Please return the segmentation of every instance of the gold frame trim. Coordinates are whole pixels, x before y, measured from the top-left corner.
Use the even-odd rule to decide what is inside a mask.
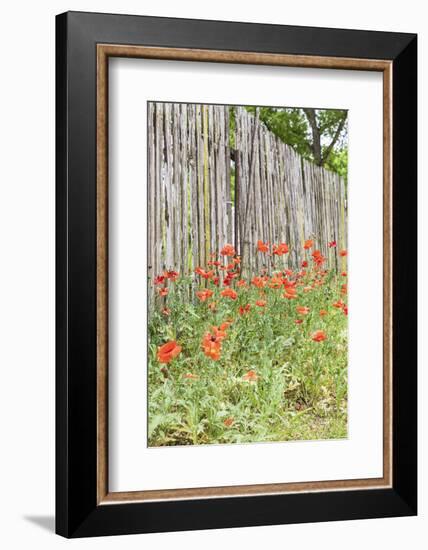
[[[392,487],[392,282],[392,62],[383,60],[368,60],[356,58],[344,58],[194,49],[98,44],[97,49],[97,505],[105,505],[113,503],[231,497],[303,492],[387,488]],[[125,57],[155,59],[230,63],[374,71],[383,72],[383,243],[384,249],[383,272],[383,471],[383,478],[310,482],[264,484],[233,486],[121,492],[109,492],[108,487],[108,61],[109,57]]]

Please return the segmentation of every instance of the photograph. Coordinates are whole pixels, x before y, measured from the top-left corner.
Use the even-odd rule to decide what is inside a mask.
[[[348,140],[348,110],[318,108],[181,103],[151,101],[147,102],[147,326],[140,327],[147,336],[148,447],[256,443],[343,439],[348,437],[348,247],[347,242]]]
[[[284,547],[296,550],[422,550],[428,533],[428,475],[422,475],[427,456],[428,421],[427,292],[423,293],[428,209],[426,155],[420,138],[428,124],[428,109],[420,109],[428,76],[428,21],[421,2],[261,2],[201,1],[125,2],[42,2],[4,2],[0,39],[4,40],[1,128],[2,140],[0,222],[2,229],[0,285],[1,447],[0,547],[9,550],[224,550],[266,550]]]

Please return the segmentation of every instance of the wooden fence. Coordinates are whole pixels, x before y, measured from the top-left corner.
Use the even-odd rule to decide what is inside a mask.
[[[346,202],[344,180],[337,175],[305,160],[268,130],[265,125],[243,107],[234,107],[234,136],[230,135],[230,108],[225,106],[161,103],[148,104],[148,265],[149,277],[154,277],[165,269],[173,269],[188,275],[198,266],[206,267],[211,252],[217,252],[227,243],[233,244],[238,254],[242,255],[242,266],[247,274],[259,272],[260,268],[299,267],[304,257],[302,246],[305,239],[313,238],[316,247],[327,257],[330,267],[338,268],[335,250],[328,248],[327,243],[334,240],[339,247],[346,247]],[[273,257],[256,253],[258,239],[272,243],[286,242],[291,251],[275,265]]]

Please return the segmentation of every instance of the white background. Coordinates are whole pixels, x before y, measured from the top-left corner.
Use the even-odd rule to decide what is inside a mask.
[[[161,489],[382,477],[382,394],[382,260],[383,211],[382,206],[383,84],[382,73],[275,67],[243,67],[238,65],[114,58],[110,63],[109,76],[110,93],[109,132],[109,237],[109,305],[109,428],[109,486],[111,491]],[[146,212],[147,196],[146,173],[147,99],[166,101],[298,106],[348,109],[350,163],[348,172],[349,184],[349,307],[349,419],[347,439],[338,441],[308,441],[253,444],[147,448],[146,423],[147,414],[146,391],[147,370],[145,329],[147,304],[145,283],[147,276],[146,256],[147,222]],[[358,300],[358,293],[364,287],[364,300]]]
[[[240,1],[218,0],[212,2],[164,0],[160,3],[145,3],[127,0],[78,2],[74,0],[41,2],[10,2],[3,6],[0,27],[2,46],[0,120],[0,182],[1,187],[0,216],[1,269],[0,274],[0,360],[1,372],[0,395],[1,448],[0,461],[0,544],[6,549],[37,548],[112,548],[191,549],[241,546],[247,549],[278,548],[356,549],[381,546],[393,550],[409,547],[417,549],[426,547],[428,486],[425,471],[420,472],[420,514],[418,518],[409,518],[270,527],[68,541],[52,535],[54,504],[54,139],[54,15],[68,9],[290,24],[385,30],[420,33],[420,87],[426,82],[426,66],[428,19],[423,11],[423,2],[363,1],[347,3],[337,0],[321,3],[317,0],[286,3],[268,0],[258,4]],[[428,390],[421,352],[419,385],[420,405],[420,465],[426,460],[426,431],[427,407],[422,398]],[[420,106],[420,183],[426,174],[422,154],[425,150],[426,109]],[[422,211],[427,212],[426,195],[420,186],[420,229],[423,230]],[[420,282],[426,273],[421,256]],[[421,253],[425,243],[421,233],[419,247]],[[419,330],[422,351],[422,332],[424,328],[421,322]]]

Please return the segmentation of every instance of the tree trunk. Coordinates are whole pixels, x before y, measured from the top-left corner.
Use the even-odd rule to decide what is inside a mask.
[[[322,157],[321,148],[321,136],[320,131],[317,124],[316,118],[315,109],[311,108],[306,108],[302,110],[304,111],[309,123],[311,127],[313,140],[311,144],[314,161],[318,166],[322,166],[323,161]]]

